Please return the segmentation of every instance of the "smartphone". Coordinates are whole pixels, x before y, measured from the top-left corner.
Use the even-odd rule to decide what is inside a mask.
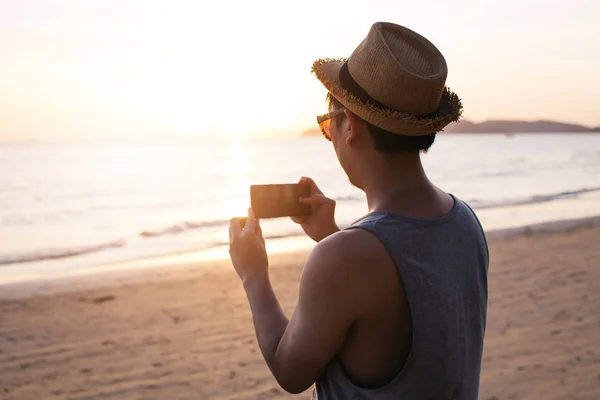
[[[299,198],[310,196],[310,184],[304,183],[302,184],[284,184],[252,185],[250,188],[251,206],[257,218],[271,218],[295,216],[306,216],[311,214],[311,206],[300,202]]]

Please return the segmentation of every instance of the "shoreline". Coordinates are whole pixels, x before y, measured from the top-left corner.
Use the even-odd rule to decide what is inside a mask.
[[[497,229],[485,233],[488,240],[496,240],[508,238],[512,236],[517,236],[522,235],[526,236],[534,234],[558,232],[567,232],[574,229],[600,226],[600,215],[594,216],[572,219],[566,219],[527,225],[518,227]]]
[[[37,281],[47,281],[68,277],[104,274],[108,272],[130,269],[146,270],[161,267],[165,264],[176,266],[201,262],[228,259],[227,245],[200,248],[197,244],[203,243],[202,238],[195,240],[188,238],[182,238],[186,244],[180,251],[166,248],[154,254],[146,254],[133,244],[133,253],[117,254],[110,250],[69,257],[3,265],[0,266],[0,293],[3,287],[10,284]],[[474,208],[486,233],[495,236],[499,230],[505,234],[511,230],[518,231],[525,228],[542,224],[560,224],[567,220],[578,220],[600,216],[600,190],[564,198],[530,204],[519,204],[498,208]],[[298,234],[267,239],[267,248],[270,254],[294,251],[301,249],[307,251],[315,244],[299,230]],[[340,225],[349,224],[356,219],[356,215],[362,215],[364,211],[357,208],[339,205],[338,209]],[[224,237],[219,240],[224,243]]]
[[[164,279],[171,279],[186,273],[202,274],[230,267],[230,261],[227,255],[227,247],[222,247],[209,250],[191,251],[136,259],[85,268],[75,273],[51,277],[6,281],[0,281],[0,299],[18,299],[109,287],[158,281]],[[569,232],[580,229],[600,227],[600,215],[575,219],[568,219],[493,230],[485,232],[488,243],[522,237],[544,234]],[[300,239],[292,237],[288,244],[268,248],[270,263],[274,265],[293,256],[305,259],[315,244],[308,237]]]

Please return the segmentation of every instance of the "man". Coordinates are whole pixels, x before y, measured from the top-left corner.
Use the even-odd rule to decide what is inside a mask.
[[[312,205],[313,214],[307,219],[299,220],[305,232],[318,243],[310,255],[302,274],[298,304],[290,320],[283,313],[269,281],[267,256],[260,227],[251,210],[244,229],[236,218],[230,222],[231,260],[243,283],[252,311],[258,342],[265,360],[281,387],[290,393],[300,393],[316,383],[313,396],[322,399],[477,399],[487,305],[487,274],[489,258],[485,236],[475,215],[464,202],[434,186],[427,178],[419,156],[433,144],[436,133],[449,123],[458,120],[462,111],[461,100],[444,86],[447,74],[446,62],[437,48],[422,36],[404,27],[388,23],[376,23],[348,60],[317,60],[312,70],[329,92],[329,113],[317,118],[324,136],[332,142],[339,161],[351,183],[366,192],[369,213],[341,232],[334,221],[334,201],[325,197],[312,180],[303,177],[312,186],[312,195],[301,201]]]

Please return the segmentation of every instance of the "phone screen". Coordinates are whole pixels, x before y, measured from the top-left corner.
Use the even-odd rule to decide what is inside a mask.
[[[270,185],[252,185],[250,188],[251,206],[257,218],[271,218],[291,216],[305,216],[311,214],[311,206],[300,202],[298,198],[310,196],[310,184],[272,184]]]

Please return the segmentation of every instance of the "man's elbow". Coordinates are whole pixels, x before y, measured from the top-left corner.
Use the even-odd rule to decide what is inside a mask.
[[[301,393],[308,389],[312,385],[298,385],[294,383],[290,384],[285,384],[279,383],[280,387],[285,391],[288,393],[296,395]]]
[[[305,391],[311,387],[314,382],[308,380],[304,380],[297,376],[292,375],[287,377],[279,376],[281,377],[275,376],[275,377],[280,387],[287,392],[291,394],[299,394]]]

